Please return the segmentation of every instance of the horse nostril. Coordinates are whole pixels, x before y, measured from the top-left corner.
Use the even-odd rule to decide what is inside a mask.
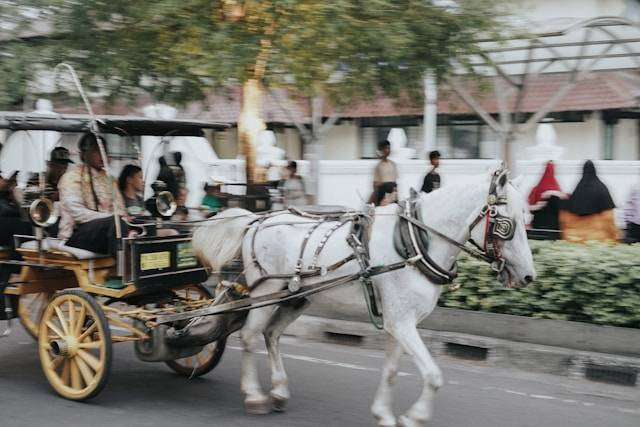
[[[532,282],[534,281],[532,280],[534,280],[532,276],[528,275],[524,277],[525,282],[528,284]]]

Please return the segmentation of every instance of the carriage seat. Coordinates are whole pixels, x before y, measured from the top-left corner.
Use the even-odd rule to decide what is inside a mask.
[[[72,247],[65,245],[66,241],[67,240],[49,237],[42,240],[42,246],[43,250],[50,251],[63,252],[70,255],[79,260],[83,260],[108,257],[108,255],[101,254],[78,248]],[[34,250],[38,250],[38,243],[35,239],[24,243],[19,246],[23,249]]]
[[[300,215],[325,216],[326,217],[339,217],[343,215],[348,213],[352,213],[357,212],[353,209],[345,206],[337,205],[304,205],[306,206],[293,207],[289,207],[289,209],[292,213]]]

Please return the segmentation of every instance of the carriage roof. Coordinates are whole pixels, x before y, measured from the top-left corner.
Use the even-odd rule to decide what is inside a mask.
[[[100,132],[124,135],[173,136],[203,136],[205,129],[221,130],[227,128],[229,124],[190,120],[169,120],[130,116],[116,116],[100,115],[95,117]],[[66,114],[46,115],[34,113],[10,112],[0,112],[0,128],[15,131],[47,131],[70,132],[85,132],[90,130],[92,119],[90,115]]]

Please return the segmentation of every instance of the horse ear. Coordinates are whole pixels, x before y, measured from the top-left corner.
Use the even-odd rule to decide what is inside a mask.
[[[418,197],[418,192],[412,187],[411,186],[409,191],[410,195],[410,199],[414,199]]]
[[[508,182],[508,174],[509,174],[508,170],[504,169],[500,169],[495,172],[496,176],[497,174],[496,183],[498,188],[504,188]]]
[[[521,186],[524,180],[524,176],[523,175],[519,175],[519,176],[512,180],[511,182],[516,188],[520,189]]]

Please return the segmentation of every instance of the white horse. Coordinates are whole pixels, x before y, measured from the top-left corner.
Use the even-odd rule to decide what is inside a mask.
[[[412,265],[404,268],[373,277],[373,283],[380,298],[388,346],[382,377],[371,409],[380,426],[407,425],[422,425],[431,418],[434,394],[443,383],[442,373],[419,336],[416,325],[433,311],[443,286],[433,284]],[[316,294],[297,304],[291,303],[251,310],[241,331],[241,339],[244,347],[241,384],[247,412],[256,414],[283,410],[290,395],[279,346],[279,339],[284,330],[312,303],[317,314],[324,308],[334,312],[337,301],[342,308],[365,305],[361,284],[357,281]],[[269,274],[293,273],[300,256],[301,243],[311,226],[308,219],[286,213],[267,219],[259,225],[253,221],[257,216],[241,209],[229,209],[210,222],[197,229],[193,239],[194,248],[202,260],[216,271],[242,251],[247,283],[251,284],[263,274],[253,260],[254,256]],[[485,241],[485,222],[481,221],[470,231],[470,226],[486,205],[491,176],[486,175],[462,185],[454,185],[420,196],[418,204],[424,224],[461,243],[473,239],[476,243]],[[501,255],[507,263],[499,278],[507,287],[524,286],[535,278],[532,255],[528,245],[524,222],[525,202],[515,185],[508,182],[505,175],[497,184],[496,193],[506,202],[498,207],[500,215],[512,218],[516,227],[513,239],[500,242]],[[393,236],[397,221],[398,204],[375,209],[369,245],[372,266],[395,263],[403,260],[394,248]],[[397,420],[392,411],[391,385],[403,351],[412,357],[423,380],[423,389],[418,399],[403,417]],[[332,234],[320,256],[318,266],[329,266],[354,252],[346,242],[350,226],[343,226]],[[254,358],[256,341],[261,333],[264,337],[270,361],[272,386],[269,397],[262,391]],[[439,236],[431,235],[428,254],[441,267],[450,268],[461,250]],[[305,266],[311,265],[315,250],[331,223],[326,223],[315,230],[308,241],[304,255]],[[259,296],[282,289],[287,285],[281,280],[269,280],[251,290],[251,296]],[[316,281],[359,271],[358,262],[352,261]]]

